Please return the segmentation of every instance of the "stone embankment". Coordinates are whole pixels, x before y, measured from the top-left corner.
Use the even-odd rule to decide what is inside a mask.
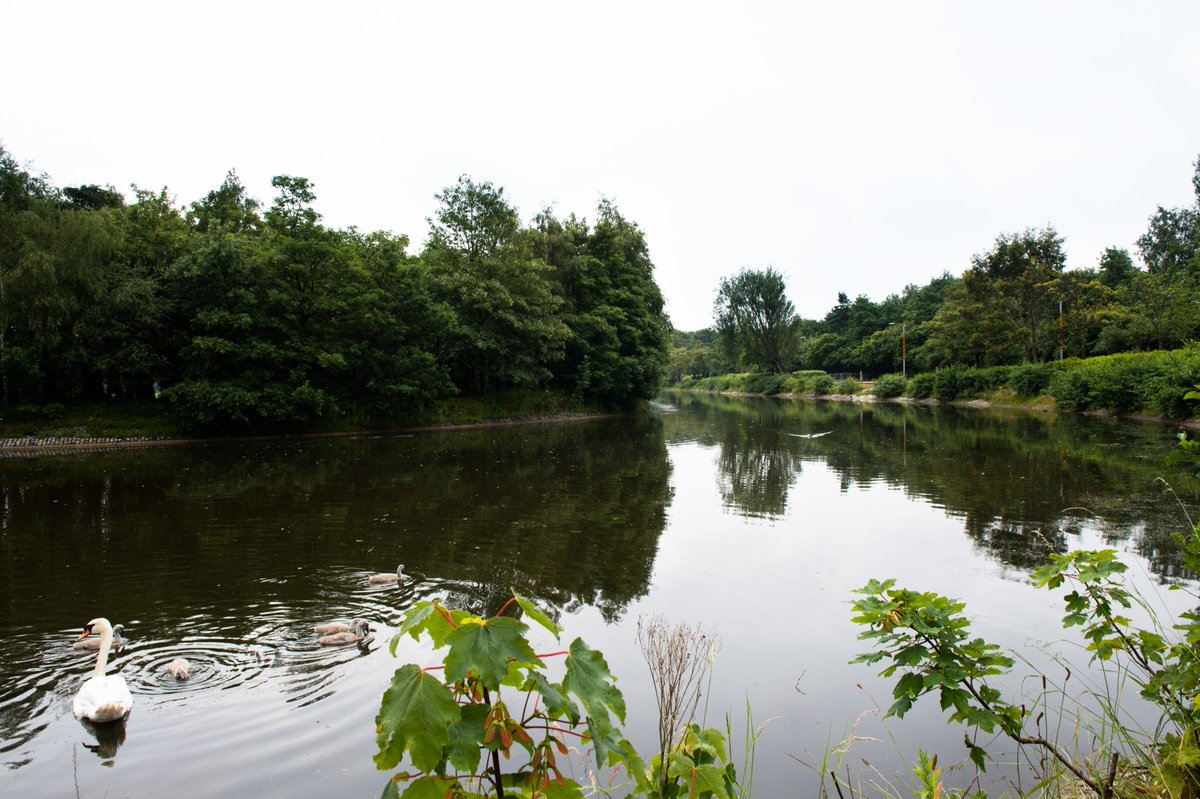
[[[142,436],[101,437],[84,435],[56,435],[46,436],[26,435],[28,436],[0,438],[0,458],[26,456],[36,454],[59,454],[81,450],[113,449],[161,445],[175,440],[162,437]]]

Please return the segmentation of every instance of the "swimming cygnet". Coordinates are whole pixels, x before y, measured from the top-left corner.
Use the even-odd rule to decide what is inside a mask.
[[[80,640],[76,640],[72,645],[74,649],[89,650],[99,650],[101,643],[101,639],[88,637]],[[122,637],[124,626],[123,624],[117,624],[112,627],[113,635],[112,650],[121,650],[126,644],[126,639]]]
[[[360,642],[365,638],[370,629],[369,625],[365,620],[357,619],[353,623],[353,630],[351,631],[334,633],[322,636],[318,640],[319,644],[325,646],[333,646],[353,644]]]
[[[381,574],[377,574],[370,576],[368,582],[374,584],[398,583],[402,584],[410,579],[408,575],[405,575],[403,571],[404,565],[400,564],[394,574],[387,573]]]
[[[190,664],[186,659],[180,658],[175,658],[165,666],[165,671],[180,681],[188,680],[190,677]]]
[[[351,632],[355,629],[355,625],[361,620],[355,619],[349,623],[339,622],[334,622],[317,625],[313,627],[314,634],[325,635],[344,632]]]

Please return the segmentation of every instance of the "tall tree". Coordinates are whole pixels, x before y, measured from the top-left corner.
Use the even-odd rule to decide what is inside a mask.
[[[125,207],[122,213],[123,240],[106,274],[102,297],[85,311],[81,324],[81,338],[87,342],[89,367],[98,375],[107,395],[124,398],[152,396],[155,384],[170,384],[176,376],[178,350],[182,343],[177,332],[179,319],[172,314],[172,306],[165,292],[165,277],[169,268],[191,248],[194,234],[164,188],[156,193],[135,187],[133,191],[137,201]]]
[[[1194,281],[1200,281],[1200,156],[1194,164],[1193,184],[1196,200],[1192,207],[1166,209],[1160,206],[1150,218],[1148,230],[1137,241],[1140,254],[1151,272],[1162,272],[1178,277],[1184,277]]]
[[[1115,290],[1130,284],[1138,274],[1138,270],[1126,249],[1110,247],[1105,249],[1099,260],[1098,266],[1100,282],[1109,288]]]
[[[477,394],[501,388],[546,385],[552,376],[551,366],[560,361],[569,332],[560,315],[562,300],[552,289],[549,266],[533,256],[534,240],[520,234],[517,212],[505,201],[502,189],[461,176],[457,183],[436,196],[442,203],[431,223],[431,232],[422,259],[428,264],[436,296],[454,309],[458,320],[454,328],[450,365],[455,384],[462,391]]]
[[[963,276],[967,301],[976,305],[978,313],[987,317],[987,322],[999,340],[988,349],[1001,351],[1010,343],[1018,345],[1025,361],[1035,362],[1050,356],[1057,340],[1053,330],[1057,319],[1057,300],[1049,288],[1065,268],[1065,254],[1062,248],[1063,240],[1052,227],[1041,229],[1029,229],[1019,234],[998,236],[992,251],[974,256],[972,266]],[[970,324],[969,315],[964,321]]]
[[[229,170],[221,186],[211,191],[203,198],[193,203],[187,215],[188,221],[201,233],[208,233],[220,228],[231,233],[249,232],[257,228],[262,222],[258,212],[260,205],[258,201],[247,196],[245,189],[234,170]]]
[[[761,271],[745,269],[733,276],[721,280],[714,306],[715,324],[725,347],[731,352],[737,352],[745,362],[785,372],[795,346],[797,319],[793,303],[786,298],[786,287],[782,276],[771,267]]]
[[[588,232],[587,223],[572,216],[562,224],[547,210],[535,217],[537,250],[549,258],[564,301],[564,319],[570,331],[563,362],[555,369],[558,382],[582,398],[616,407],[652,397],[659,385],[666,362],[669,324],[643,232],[635,223],[623,217],[611,201],[601,200],[595,230]]]

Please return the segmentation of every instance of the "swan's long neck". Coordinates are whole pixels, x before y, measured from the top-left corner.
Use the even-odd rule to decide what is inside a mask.
[[[104,676],[106,672],[107,661],[113,642],[113,632],[111,627],[105,626],[100,629],[100,646],[97,660],[94,672],[94,676]]]

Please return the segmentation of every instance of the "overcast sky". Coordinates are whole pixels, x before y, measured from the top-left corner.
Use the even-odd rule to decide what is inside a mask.
[[[686,331],[709,325],[718,280],[743,268],[772,266],[786,276],[791,297],[803,317],[823,317],[841,292],[879,299],[947,271],[958,275],[1002,233],[1052,224],[1065,239],[1071,267],[1092,266],[1107,245],[1131,249],[1156,207],[1190,205],[1192,164],[1200,153],[1200,2],[739,2],[387,2],[23,2],[2,10],[0,142],[15,158],[49,174],[57,185],[167,186],[182,205],[203,196],[234,167],[253,196],[270,203],[272,174],[302,175],[312,180],[327,224],[408,233],[419,250],[440,191],[463,173],[502,186],[525,220],[545,205],[591,218],[602,195],[645,230],[673,323]]]

